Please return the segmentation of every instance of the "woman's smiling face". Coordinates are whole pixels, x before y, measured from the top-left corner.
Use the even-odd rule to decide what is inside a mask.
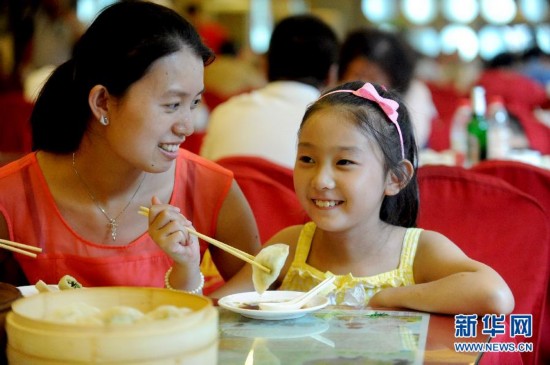
[[[131,86],[127,92],[121,99],[115,100],[110,104],[108,113],[110,124],[107,128],[106,137],[112,147],[118,154],[149,171],[164,171],[168,169],[177,156],[180,144],[184,142],[185,138],[193,133],[193,112],[199,104],[204,87],[203,80],[204,67],[201,59],[186,48],[161,58],[154,62],[148,72],[139,80]]]
[[[295,190],[300,201],[312,220],[321,228],[331,231],[343,230],[358,223],[364,223],[369,219],[379,220],[379,213],[386,185],[386,178],[381,151],[372,139],[368,138],[351,119],[351,114],[341,109],[331,108],[324,108],[312,114],[302,127],[298,142],[298,150],[294,173]]]

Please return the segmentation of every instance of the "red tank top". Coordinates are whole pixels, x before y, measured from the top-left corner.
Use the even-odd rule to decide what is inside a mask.
[[[14,254],[23,269],[30,284],[42,280],[48,283],[57,283],[62,276],[67,274],[72,275],[85,286],[141,286],[164,287],[164,273],[172,264],[171,260],[154,242],[146,231],[131,243],[124,246],[110,246],[88,241],[84,239],[68,225],[57,208],[37,161],[35,152],[0,169],[0,211],[6,219],[10,240],[41,247],[44,251],[35,258]],[[230,189],[233,177],[231,172],[214,163],[180,148],[176,164],[174,189],[169,203],[180,208],[183,214],[192,222],[198,231],[210,236],[215,236],[219,211]],[[208,246],[201,240],[201,256]]]

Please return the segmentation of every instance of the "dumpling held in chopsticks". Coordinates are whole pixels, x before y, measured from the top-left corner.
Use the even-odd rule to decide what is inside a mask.
[[[255,258],[255,261],[270,269],[269,273],[254,265],[252,265],[253,272],[253,276],[252,276],[254,287],[257,293],[261,294],[266,291],[273,282],[277,279],[289,253],[289,246],[281,243],[271,245],[267,246],[261,250]]]

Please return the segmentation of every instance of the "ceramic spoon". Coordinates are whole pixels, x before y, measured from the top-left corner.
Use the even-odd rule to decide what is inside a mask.
[[[332,284],[336,277],[331,276],[320,283],[309,291],[299,295],[291,300],[280,302],[260,302],[258,307],[262,310],[269,311],[284,311],[300,309],[302,307],[312,298],[320,292],[326,289],[328,285]]]

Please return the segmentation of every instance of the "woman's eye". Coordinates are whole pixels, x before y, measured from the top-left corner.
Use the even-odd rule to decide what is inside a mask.
[[[202,100],[201,99],[197,99],[192,102],[191,109],[195,109],[201,104]]]
[[[166,106],[169,110],[174,111],[178,109],[180,105],[179,101],[178,103],[174,103],[168,104]]]

